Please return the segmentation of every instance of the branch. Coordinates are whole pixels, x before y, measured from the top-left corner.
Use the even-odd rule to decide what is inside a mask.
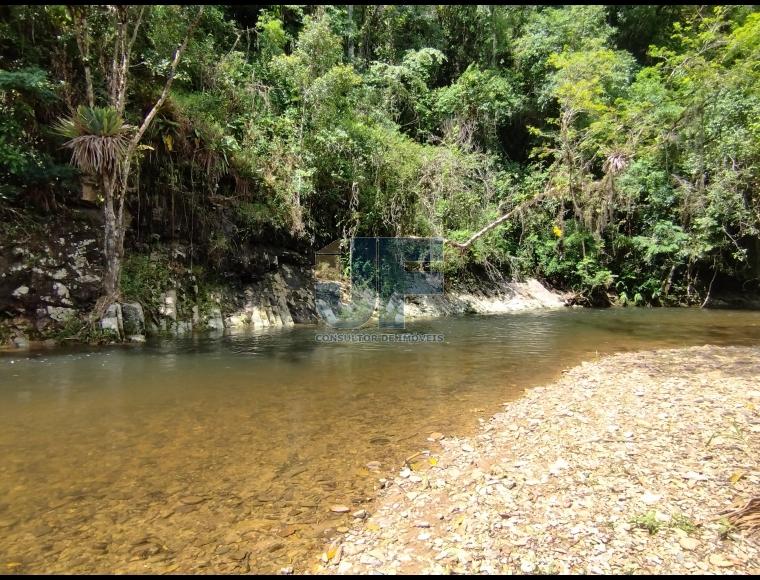
[[[115,84],[115,106],[120,116],[123,116],[124,110],[126,106],[126,97],[129,69],[129,64],[131,60],[131,51],[136,40],[146,7],[142,5],[128,44],[126,41],[128,30],[128,8],[123,6],[120,13],[122,20],[119,25],[119,40],[121,55],[121,64],[117,74],[114,68]]]
[[[143,5],[140,10],[137,21],[133,30],[132,36],[127,48],[128,60],[131,53],[132,48],[136,40],[139,28],[141,24],[142,20],[146,7],[147,6]]]
[[[540,194],[516,206],[508,212],[500,217],[496,220],[490,223],[474,234],[466,241],[462,243],[451,240],[445,240],[445,242],[463,251],[478,239],[501,224],[510,219],[515,214],[532,205],[542,198],[544,194]]]
[[[713,268],[714,272],[708,290],[707,294],[700,308],[704,308],[708,303],[710,299],[713,286],[718,272],[717,267],[717,261],[714,257],[714,263]]]
[[[194,30],[197,26],[204,11],[204,6],[201,6],[199,11],[193,22],[189,26],[182,44],[176,50],[171,64],[169,73],[163,90],[161,95],[145,118],[130,142],[127,152],[127,158],[130,158],[136,149],[142,137],[168,96],[180,59],[185,49]]]

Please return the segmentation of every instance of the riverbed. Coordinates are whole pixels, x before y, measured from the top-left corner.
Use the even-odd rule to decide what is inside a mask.
[[[430,433],[465,436],[478,428],[478,418],[487,417],[530,387],[552,381],[563,369],[607,353],[664,347],[760,344],[760,312],[679,309],[541,310],[500,316],[447,318],[409,324],[406,332],[444,335],[443,342],[393,343],[320,343],[313,327],[216,337],[200,337],[125,347],[39,351],[24,356],[8,354],[0,357],[0,571],[20,573],[105,572],[274,572],[291,566],[296,573],[311,570],[324,546],[346,531],[355,510],[370,509],[378,479],[397,470],[403,458],[427,446]],[[350,508],[346,514],[332,511],[338,506]]]

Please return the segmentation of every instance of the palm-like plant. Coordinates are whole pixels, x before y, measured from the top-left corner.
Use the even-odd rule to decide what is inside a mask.
[[[100,174],[113,171],[126,153],[130,137],[134,127],[125,123],[113,107],[93,107],[79,106],[73,115],[59,121],[55,128],[56,132],[69,139],[64,146],[72,150],[72,160],[79,168],[88,173]]]

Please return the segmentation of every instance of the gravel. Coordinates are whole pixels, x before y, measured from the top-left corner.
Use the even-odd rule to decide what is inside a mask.
[[[735,527],[719,514],[760,494],[760,348],[706,347],[618,354],[574,367],[552,385],[532,389],[481,426],[477,436],[464,440],[431,433],[431,446],[399,469],[398,476],[379,485],[378,498],[367,519],[357,519],[350,530],[322,556],[318,571],[325,573],[537,573],[685,573],[760,573],[760,534]]]

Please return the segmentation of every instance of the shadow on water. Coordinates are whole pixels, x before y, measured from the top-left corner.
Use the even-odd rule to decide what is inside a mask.
[[[358,509],[369,501],[378,474],[365,469],[368,462],[379,461],[385,469],[394,469],[405,456],[427,445],[430,432],[465,435],[476,429],[478,417],[489,415],[528,387],[552,380],[562,369],[599,354],[647,348],[709,344],[760,344],[760,313],[664,309],[545,311],[494,317],[451,318],[413,323],[406,331],[445,334],[445,343],[316,343],[314,327],[234,335],[153,342],[138,348],[54,351],[27,357],[0,356],[0,449],[4,463],[0,478],[0,564],[10,572],[215,572],[275,571],[286,565],[299,571],[310,570],[315,552],[352,518],[329,511],[337,503]]]

